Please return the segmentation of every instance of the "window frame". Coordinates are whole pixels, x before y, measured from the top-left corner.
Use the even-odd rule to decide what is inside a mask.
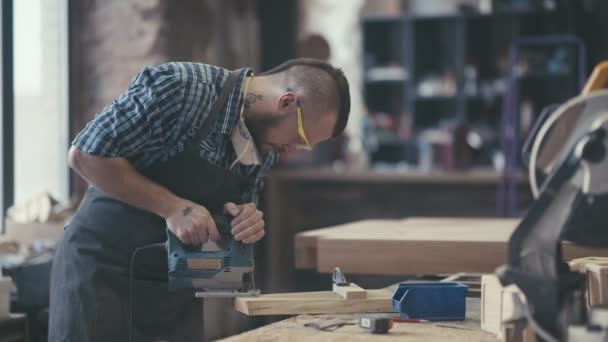
[[[0,224],[1,232],[5,233],[5,220],[6,210],[13,204],[14,198],[14,86],[13,63],[13,0],[3,0],[0,6],[1,30],[0,36],[2,49],[0,68],[0,73],[2,80],[0,101],[2,106],[1,119],[1,127],[0,140],[2,144],[0,151],[0,160],[1,166],[0,170],[2,182],[2,189],[0,197],[0,205],[2,209],[2,218]]]

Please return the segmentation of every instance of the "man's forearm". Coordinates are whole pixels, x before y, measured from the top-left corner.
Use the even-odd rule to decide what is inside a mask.
[[[68,157],[68,162],[73,169],[90,183],[100,190],[126,203],[157,214],[165,218],[173,212],[181,199],[164,187],[150,180],[137,171],[126,158],[103,158],[91,155],[71,147]]]

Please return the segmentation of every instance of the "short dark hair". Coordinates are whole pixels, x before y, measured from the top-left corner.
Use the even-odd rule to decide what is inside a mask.
[[[332,65],[324,61],[312,58],[299,58],[289,60],[269,70],[258,74],[259,75],[266,75],[277,74],[288,70],[294,67],[306,67],[324,71],[334,81],[338,115],[336,123],[331,137],[336,137],[343,133],[348,122],[350,110],[350,97],[349,84],[343,72],[340,68],[336,68]]]

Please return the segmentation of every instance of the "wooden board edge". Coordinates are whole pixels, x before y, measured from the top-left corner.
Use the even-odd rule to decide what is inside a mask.
[[[333,291],[339,295],[343,298],[348,300],[353,299],[367,299],[367,291],[357,285],[351,282],[348,286],[339,286],[333,283]]]
[[[238,297],[234,299],[234,306],[235,310],[249,316],[278,315],[319,314],[368,313],[389,313],[393,312],[391,306],[392,292],[385,289],[380,289],[376,290],[368,290],[369,294],[368,298],[364,299],[353,299],[347,300],[340,297],[331,291],[312,292],[315,294],[323,293],[328,295],[328,298],[320,298],[312,296],[309,300],[305,296],[308,292],[298,293],[274,294],[261,295],[257,297]],[[297,305],[293,303],[296,302],[309,308],[301,308],[294,310],[290,308],[284,309],[287,305]],[[293,295],[294,299],[280,299],[281,294],[288,296]],[[267,297],[268,301],[262,300]]]

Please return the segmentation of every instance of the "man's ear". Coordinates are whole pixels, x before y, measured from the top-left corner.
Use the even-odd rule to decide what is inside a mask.
[[[295,94],[292,92],[286,92],[280,97],[279,102],[279,108],[281,109],[285,109],[294,104],[295,104],[296,98]]]

